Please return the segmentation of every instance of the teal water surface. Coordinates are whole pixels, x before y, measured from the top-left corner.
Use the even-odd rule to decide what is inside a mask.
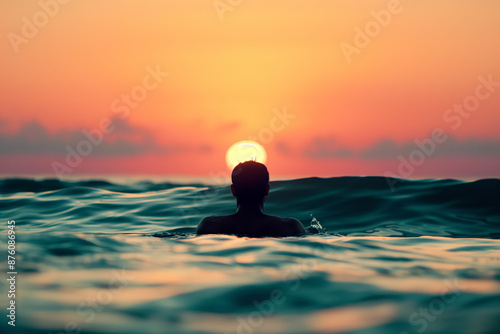
[[[467,182],[452,180],[393,180],[380,177],[345,177],[341,178],[312,178],[271,182],[271,191],[265,206],[266,212],[299,218],[310,232],[307,236],[284,238],[247,238],[219,235],[195,235],[196,224],[206,215],[231,213],[234,208],[234,200],[227,186],[144,181],[114,182],[107,180],[62,181],[54,179],[5,178],[0,180],[0,211],[4,220],[0,242],[1,249],[7,250],[7,220],[16,221],[16,328],[7,324],[7,283],[2,279],[2,333],[354,333],[500,333],[500,180],[492,179]],[[6,259],[0,266],[5,274],[8,270]]]

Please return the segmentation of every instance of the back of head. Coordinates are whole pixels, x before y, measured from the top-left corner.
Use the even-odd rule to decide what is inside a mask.
[[[241,201],[260,201],[267,193],[267,187],[269,183],[269,174],[265,165],[254,161],[247,161],[237,165],[233,170],[231,176],[233,185],[235,192],[235,196]]]

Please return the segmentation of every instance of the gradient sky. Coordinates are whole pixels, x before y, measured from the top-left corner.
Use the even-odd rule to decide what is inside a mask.
[[[471,178],[500,176],[500,19],[500,2],[496,0],[391,1],[317,0],[243,0],[235,7],[227,1],[62,0],[18,1],[1,1],[0,8],[0,117],[0,174],[118,174],[215,175],[227,172],[224,155],[233,142],[253,138],[267,149],[269,171],[276,176],[392,175],[408,178],[434,177]],[[92,144],[82,131],[96,135]],[[81,156],[68,158],[70,150]]]

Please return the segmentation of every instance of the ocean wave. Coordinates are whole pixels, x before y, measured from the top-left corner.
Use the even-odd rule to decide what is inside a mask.
[[[321,231],[310,224],[318,221],[331,234],[358,236],[365,235],[388,236],[430,236],[500,238],[500,207],[497,202],[500,197],[500,179],[485,179],[472,182],[453,180],[425,180],[415,181],[377,177],[339,177],[335,178],[311,178],[271,182],[271,190],[265,205],[266,211],[273,214],[299,218],[312,234]],[[63,231],[70,229],[77,232],[97,229],[101,233],[113,233],[118,230],[133,233],[153,233],[183,231],[178,233],[194,233],[197,223],[205,216],[215,214],[227,214],[234,210],[235,203],[228,187],[198,184],[157,183],[148,181],[119,184],[104,180],[64,181],[53,179],[17,179],[0,179],[0,210],[7,216],[40,231],[51,226],[51,222],[68,222],[58,226]]]
[[[200,219],[207,215],[231,213],[236,205],[228,186],[143,182],[116,183],[109,180],[68,181],[23,179],[0,179],[0,211],[5,219],[16,221],[16,270],[19,276],[17,303],[19,312],[16,333],[63,333],[71,326],[83,333],[173,333],[177,334],[222,333],[417,333],[498,333],[500,328],[498,302],[500,287],[500,210],[498,204],[500,183],[497,179],[468,182],[449,180],[408,181],[371,177],[345,177],[327,179],[313,178],[272,182],[265,208],[268,213],[299,218],[309,231],[307,236],[283,238],[251,238],[226,235],[195,235],[195,229]],[[0,246],[6,250],[6,229],[0,231]],[[5,321],[0,324],[1,333],[12,331]]]

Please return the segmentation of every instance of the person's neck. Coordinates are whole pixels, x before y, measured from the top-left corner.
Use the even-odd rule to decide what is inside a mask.
[[[251,215],[261,215],[264,213],[263,210],[263,203],[238,203],[237,206],[237,212],[238,214]]]

